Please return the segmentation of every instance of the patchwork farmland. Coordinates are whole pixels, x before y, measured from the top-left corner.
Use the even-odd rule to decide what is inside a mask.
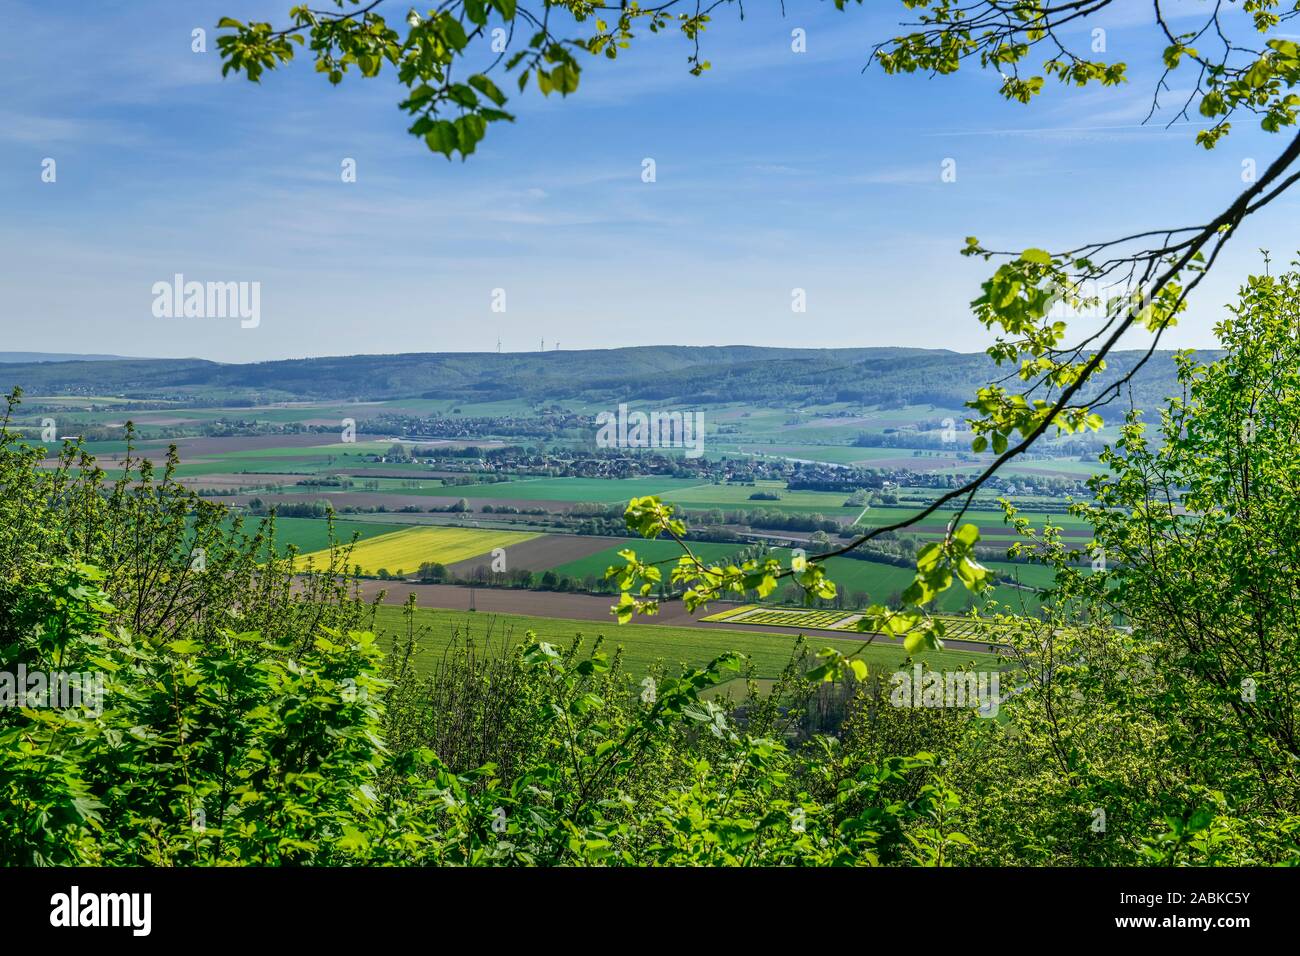
[[[401,524],[340,520],[335,520],[332,537],[327,521],[321,519],[285,517],[276,519],[274,525],[276,552],[283,557],[291,547],[301,554],[328,550],[332,539],[341,544],[346,544],[356,537],[359,541],[404,530]],[[244,522],[244,533],[255,533],[261,523],[254,519]]]
[[[705,622],[747,627],[783,627],[817,631],[862,633],[857,629],[863,614],[838,610],[742,605],[702,618]],[[969,617],[937,615],[944,627],[946,640],[989,644],[996,643],[997,631],[995,625]]]
[[[768,607],[745,605],[740,607],[709,616],[703,620],[718,623],[779,626],[818,630],[852,630],[862,615],[847,613],[841,610],[817,610],[800,608]]]
[[[676,542],[664,539],[654,540],[628,538],[619,539],[587,557],[553,566],[552,571],[582,580],[593,575],[602,577],[609,566],[622,566],[625,562],[618,552],[628,549],[635,551],[641,560],[649,562],[670,562],[660,566],[666,577],[675,561],[684,555],[684,551]],[[733,559],[741,549],[741,545],[707,542],[690,542],[691,551],[704,562],[726,563]]]
[[[722,404],[710,420],[727,435],[709,443],[705,457],[687,468],[680,460],[666,472],[646,474],[632,457],[618,463],[629,474],[564,474],[607,462],[591,453],[582,429],[559,429],[546,447],[511,431],[542,411],[525,401],[473,402],[400,397],[372,403],[311,402],[228,408],[161,402],[154,410],[130,410],[140,429],[131,453],[161,466],[173,441],[181,458],[175,478],[243,514],[246,534],[270,511],[276,511],[275,548],[281,554],[296,548],[301,569],[325,567],[332,537],[324,515],[335,514],[333,537],[341,545],[356,539],[349,562],[366,578],[414,581],[462,582],[481,587],[608,594],[605,569],[624,564],[618,552],[629,547],[660,567],[666,581],[681,549],[672,541],[628,537],[621,514],[628,499],[654,494],[690,515],[690,527],[707,532],[689,545],[702,560],[720,564],[769,555],[788,563],[792,545],[812,549],[840,544],[854,530],[894,522],[935,492],[934,469],[959,466],[958,456],[921,447],[866,447],[855,439],[913,434],[924,444],[923,423],[954,416],[954,410],[922,405],[877,410],[843,403],[789,410]],[[871,603],[896,604],[913,577],[905,556],[945,533],[949,512],[941,512],[904,532],[911,541],[893,560],[833,558],[826,565],[839,590],[836,598],[791,617],[790,606],[803,598],[787,578],[744,626],[820,628]],[[996,550],[981,557],[1002,579],[988,596],[1005,606],[1035,613],[1038,588],[1051,583],[1048,569],[1001,560]],[[110,430],[126,419],[122,399],[33,398],[71,424]],[[1081,521],[1066,516],[1066,498],[1023,479],[1023,511],[1033,522],[1062,524],[1067,539],[1081,543],[1089,533]],[[997,491],[982,495],[965,518],[980,525],[986,549],[1004,548],[1016,538],[996,506]],[[454,438],[394,439],[409,415],[467,424]],[[866,488],[816,491],[818,481],[834,481],[847,472],[827,471],[829,461],[876,472]],[[87,443],[111,476],[119,473],[128,452],[124,441],[107,438]],[[939,611],[965,612],[984,603],[958,588],[939,597]],[[603,406],[576,402],[546,415],[586,415]],[[302,431],[270,434],[222,434],[232,421],[242,428]],[[330,425],[355,419],[357,432],[348,438]],[[802,469],[818,480],[792,481]]]
[[[427,563],[448,564],[461,561],[529,540],[536,536],[525,532],[495,531],[442,527],[412,527],[368,538],[355,545],[349,557],[348,565],[359,567],[363,574],[375,575],[381,571],[412,572]],[[302,555],[299,559],[299,566],[305,569],[326,567],[330,561],[330,551],[325,549]]]
[[[789,661],[794,647],[794,634],[766,634],[756,630],[688,627],[634,623],[620,626],[613,623],[601,624],[588,620],[507,613],[486,614],[436,608],[417,608],[412,619],[417,637],[416,669],[426,673],[452,644],[472,640],[481,648],[493,643],[510,647],[525,640],[526,634],[564,648],[580,636],[588,647],[597,639],[605,638],[612,649],[621,647],[626,665],[638,677],[657,667],[699,666],[728,651],[746,653],[758,678],[776,678]],[[979,651],[943,649],[911,656],[898,644],[874,643],[864,647],[846,642],[845,653],[891,669],[901,668],[908,660],[922,660],[938,668],[955,670],[972,664],[991,663],[995,658]],[[404,608],[392,605],[378,607],[374,626],[384,645],[390,648],[408,632]]]

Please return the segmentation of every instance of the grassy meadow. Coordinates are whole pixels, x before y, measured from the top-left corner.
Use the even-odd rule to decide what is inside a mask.
[[[566,647],[580,634],[588,648],[595,639],[603,636],[610,651],[620,647],[627,666],[636,677],[645,674],[657,663],[673,666],[697,666],[731,650],[746,654],[753,663],[756,678],[777,678],[789,660],[795,637],[727,629],[638,624],[621,625],[514,614],[491,614],[440,609],[416,609],[413,620],[419,638],[416,667],[426,673],[453,643],[472,638],[478,647],[521,644],[530,630],[538,640]],[[911,659],[900,645],[868,644],[853,654],[875,665],[897,669],[910,660],[924,661],[938,669],[958,669],[972,663],[988,667],[995,659],[989,654],[948,650],[926,652]],[[383,646],[390,649],[407,633],[408,623],[402,607],[384,605],[377,608],[375,628]],[[813,651],[831,641],[842,643],[846,652],[862,643],[861,638],[840,637],[819,633],[810,638]]]

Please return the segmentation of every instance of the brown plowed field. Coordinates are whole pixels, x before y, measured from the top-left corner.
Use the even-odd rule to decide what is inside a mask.
[[[550,534],[513,545],[505,548],[506,567],[510,570],[544,571],[555,566],[583,558],[609,548],[611,539],[601,537],[558,534]],[[458,577],[467,577],[478,567],[491,571],[492,555],[487,554],[457,562],[447,567]]]

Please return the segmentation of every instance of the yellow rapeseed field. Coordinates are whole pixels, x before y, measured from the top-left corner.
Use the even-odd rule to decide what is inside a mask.
[[[359,565],[363,574],[373,575],[382,569],[394,574],[400,571],[413,574],[425,562],[437,562],[446,565],[485,554],[496,548],[504,548],[537,537],[537,533],[423,526],[376,536],[357,543],[348,562],[349,568]],[[323,550],[301,556],[298,560],[298,567],[324,568],[329,562],[329,551]]]

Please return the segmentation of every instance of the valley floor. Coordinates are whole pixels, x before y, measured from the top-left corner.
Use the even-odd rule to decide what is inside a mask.
[[[423,584],[362,579],[360,592],[370,600],[382,591],[384,604],[401,605],[414,593],[418,607],[470,612],[472,602],[475,613],[480,615],[509,614],[568,620],[594,621],[608,624],[610,636],[616,635],[619,627],[610,612],[613,597],[597,595],[455,585]],[[658,615],[635,618],[635,624],[678,628],[689,627],[737,632],[737,625],[700,619],[740,605],[734,602],[712,602],[707,609],[692,615],[680,601],[662,603]],[[744,627],[745,632],[794,636],[811,633],[821,637],[860,642],[864,637],[841,631],[766,625]],[[988,653],[988,644],[948,639],[944,646],[952,650]],[[877,634],[873,643],[879,645],[902,645],[900,640]]]

